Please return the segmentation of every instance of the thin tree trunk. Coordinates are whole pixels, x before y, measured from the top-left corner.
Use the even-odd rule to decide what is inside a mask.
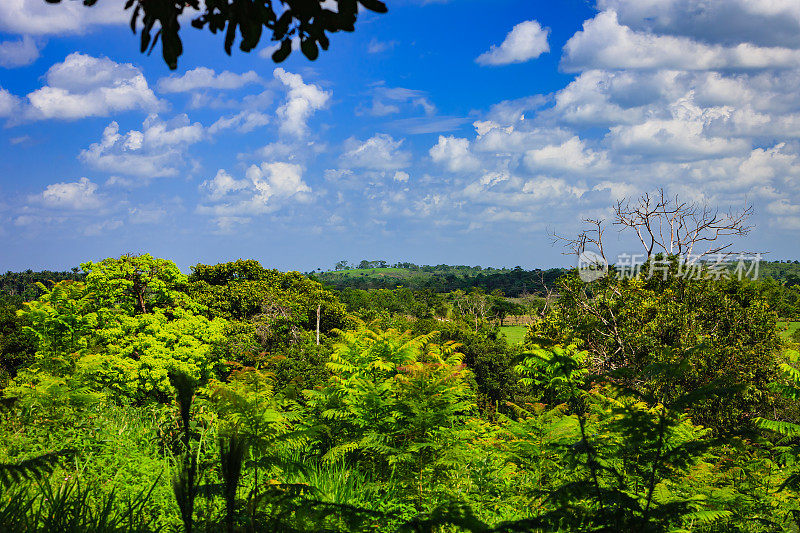
[[[321,304],[322,303],[318,304],[316,320],[316,345],[320,345],[320,322],[321,308]]]

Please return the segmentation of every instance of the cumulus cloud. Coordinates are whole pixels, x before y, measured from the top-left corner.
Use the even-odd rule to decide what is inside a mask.
[[[528,151],[525,157],[525,161],[529,167],[536,170],[543,169],[565,170],[575,172],[593,168],[605,168],[608,163],[606,154],[589,149],[584,141],[575,136],[563,143],[556,145],[548,145],[541,148]]]
[[[600,13],[585,22],[563,51],[562,68],[578,74],[567,86],[548,95],[535,95],[499,103],[472,120],[474,135],[441,136],[429,152],[432,161],[453,174],[436,177],[435,187],[423,174],[404,198],[401,211],[410,217],[429,216],[431,223],[458,225],[470,231],[494,223],[524,222],[527,229],[542,224],[569,224],[583,216],[607,218],[609,206],[618,198],[634,196],[661,186],[683,198],[723,206],[740,205],[745,197],[757,206],[757,223],[788,231],[800,216],[800,105],[795,93],[800,80],[800,32],[794,30],[800,5],[793,1],[750,2],[746,0],[599,0]],[[404,110],[398,103],[382,97],[374,108],[384,115]],[[748,29],[749,22],[773,20],[782,38],[769,35],[769,25]],[[337,184],[353,178],[352,174],[335,175]],[[731,23],[709,24],[709,14]],[[775,17],[786,18],[780,25]]]
[[[42,2],[26,0],[3,0],[0,4],[0,30],[8,33],[34,35],[49,35],[80,34],[85,32],[94,26],[125,24],[130,21],[130,12],[123,9],[122,5],[116,2],[100,2],[89,9],[80,2],[62,2],[57,5]]]
[[[215,201],[220,200],[230,193],[244,189],[248,187],[248,182],[245,180],[237,180],[224,169],[220,169],[212,180],[203,182],[201,188],[207,190],[209,199]]]
[[[144,121],[142,130],[131,130],[121,135],[117,121],[110,123],[103,132],[101,140],[81,152],[80,158],[92,167],[112,173],[138,177],[146,179],[162,177],[176,176],[184,163],[184,157],[189,146],[203,140],[205,133],[203,127],[198,123],[191,123],[186,115],[182,115],[166,123],[153,114]]]
[[[43,192],[30,198],[31,201],[38,203],[46,207],[55,209],[80,210],[90,210],[100,208],[104,203],[103,199],[97,194],[98,185],[88,179],[88,178],[84,177],[76,182],[61,182],[48,185]]]
[[[197,213],[215,216],[218,223],[224,225],[226,220],[231,217],[236,217],[238,223],[246,222],[248,217],[270,213],[278,209],[289,201],[300,202],[308,202],[311,197],[311,188],[302,180],[303,170],[299,165],[282,162],[265,162],[259,165],[251,165],[247,170],[244,179],[238,180],[234,178],[224,170],[219,170],[213,179],[203,182],[199,187],[206,192],[208,203],[198,205]]]
[[[684,36],[662,35],[634,30],[620,23],[616,11],[605,11],[583,24],[583,30],[578,32],[565,44],[562,65],[567,71],[578,71],[588,69],[664,69],[687,70],[737,69],[790,68],[800,67],[800,50],[783,47],[761,47],[747,42],[729,46],[705,44]]]
[[[550,50],[548,42],[549,29],[543,29],[538,21],[530,20],[517,24],[505,38],[499,46],[493,44],[490,49],[476,58],[477,64],[494,66],[525,62],[536,58]]]
[[[8,91],[0,87],[0,117],[9,117],[15,112],[16,112],[20,105],[19,99]]]
[[[341,160],[344,165],[349,167],[376,170],[396,170],[409,166],[411,161],[411,153],[400,149],[404,140],[396,140],[388,134],[377,134],[363,142],[350,138],[345,143],[345,153],[341,156]]]
[[[160,79],[158,83],[158,90],[163,93],[176,93],[193,91],[199,89],[213,89],[226,90],[237,89],[251,83],[256,83],[262,80],[255,71],[250,71],[240,74],[224,71],[218,74],[212,69],[205,67],[198,67],[180,76],[175,75]]]
[[[35,41],[32,37],[25,35],[20,40],[0,42],[0,67],[11,68],[29,65],[39,58],[39,49]]]
[[[26,96],[29,102],[28,117],[34,119],[63,119],[68,120],[96,116],[106,116],[116,112],[133,110],[156,111],[163,107],[163,103],[153,93],[140,69],[129,63],[123,64],[117,63],[107,58],[98,58],[76,52],[67,56],[64,62],[53,65],[45,75],[46,85]]]
[[[457,138],[453,136],[439,136],[437,144],[429,150],[429,154],[434,162],[442,164],[449,170],[453,172],[460,172],[474,170],[480,166],[480,161],[470,152],[468,140],[463,138]]]
[[[317,85],[305,83],[300,75],[288,72],[281,68],[275,68],[274,75],[288,90],[286,100],[277,110],[277,115],[281,122],[280,129],[283,133],[299,137],[305,136],[308,130],[307,122],[314,112],[324,108],[327,104],[331,96],[330,92],[324,91]]]
[[[776,0],[762,1],[740,0],[597,0],[598,8],[604,11],[617,11],[621,23],[632,28],[660,34],[682,35],[705,42],[728,45],[748,42],[762,46],[786,46],[800,49],[800,4],[793,0]]]
[[[690,97],[684,97],[670,105],[671,116],[667,118],[649,118],[639,123],[629,126],[613,126],[607,138],[617,150],[629,154],[663,158],[669,160],[696,160],[745,153],[750,150],[750,143],[743,139],[734,139],[710,136],[706,134],[705,127],[709,120],[713,119],[718,110],[701,108],[694,103]]]

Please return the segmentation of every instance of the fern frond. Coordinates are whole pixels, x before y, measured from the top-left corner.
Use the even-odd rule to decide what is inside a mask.
[[[759,428],[775,432],[788,437],[793,437],[800,436],[800,425],[792,423],[780,421],[763,419],[759,417],[753,420]]]
[[[52,452],[16,463],[0,463],[0,485],[7,487],[15,483],[19,483],[23,480],[38,480],[52,472],[59,460],[75,453],[69,449],[56,452]]]
[[[730,517],[734,514],[730,511],[724,510],[702,510],[685,514],[682,518],[686,522],[697,524],[711,524]]]

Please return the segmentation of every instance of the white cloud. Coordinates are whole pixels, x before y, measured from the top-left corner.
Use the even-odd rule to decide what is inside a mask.
[[[525,113],[532,112],[538,109],[548,101],[548,98],[542,95],[534,95],[512,100],[506,100],[493,105],[488,113],[487,117],[491,122],[496,122],[502,125],[511,125],[521,120],[525,120]]]
[[[368,111],[371,115],[380,117],[401,112],[401,105],[408,104],[406,107],[421,108],[425,114],[430,116],[436,114],[436,107],[428,99],[425,92],[416,90],[399,87],[391,88],[380,86],[374,89],[373,96],[372,106]]]
[[[350,138],[345,143],[345,152],[340,159],[345,166],[375,170],[395,170],[407,167],[411,162],[411,153],[401,150],[403,139],[397,140],[386,134],[377,134],[363,142]]]
[[[248,187],[248,180],[235,180],[225,169],[220,169],[212,180],[206,181],[201,184],[201,188],[206,189],[210,200],[220,200],[230,193],[244,189]]]
[[[353,171],[349,169],[326,169],[324,172],[324,178],[328,181],[336,182],[337,181],[344,180],[354,175]]]
[[[480,167],[480,161],[470,152],[468,139],[458,138],[451,136],[439,136],[437,144],[429,150],[429,154],[435,163],[444,164],[451,172],[458,172],[474,170]]]
[[[549,145],[538,149],[530,150],[525,157],[526,164],[534,170],[545,169],[565,170],[574,172],[588,169],[592,167],[597,168],[605,168],[608,164],[606,153],[597,152],[587,148],[584,141],[576,136],[558,145]]]
[[[570,197],[574,198],[580,195],[583,191],[579,188],[572,185],[563,179],[544,177],[538,177],[525,183],[522,188],[522,192],[531,196],[536,200],[552,200],[557,198]]]
[[[278,108],[277,115],[280,120],[280,130],[284,133],[300,137],[305,136],[307,132],[307,121],[315,111],[322,109],[326,106],[331,96],[330,92],[323,91],[319,86],[312,84],[305,84],[301,76],[286,71],[282,68],[275,68],[274,73],[275,78],[282,82],[288,89],[286,101]]]
[[[249,71],[241,74],[237,74],[227,71],[216,74],[214,70],[206,67],[198,67],[185,73],[181,76],[171,76],[159,79],[158,86],[159,91],[163,93],[189,92],[199,89],[214,89],[227,90],[240,88],[248,84],[262,81],[255,71]]]
[[[664,69],[687,70],[792,68],[800,67],[800,50],[783,47],[761,47],[746,42],[729,46],[704,44],[683,36],[661,35],[637,31],[620,24],[616,11],[605,11],[598,14],[595,18],[585,22],[582,30],[573,35],[565,45],[562,66],[569,71],[577,71],[589,69]]]
[[[623,71],[611,72],[599,70],[590,70],[582,73],[554,96],[556,101],[551,113],[560,121],[575,125],[600,125],[634,123],[643,119],[644,112],[641,106],[658,102],[663,98],[658,91],[670,86],[663,73],[634,75]]]
[[[786,198],[782,198],[771,202],[767,205],[767,211],[772,214],[781,216],[794,215],[800,215],[800,205],[790,203]]]
[[[410,176],[407,172],[401,171],[396,171],[393,177],[393,180],[400,183],[407,183],[410,177]]]
[[[39,49],[35,41],[32,37],[25,35],[20,40],[0,42],[0,67],[13,68],[28,65],[34,62],[39,56]]]
[[[597,0],[598,8],[604,11],[614,11],[618,13],[620,22],[632,28],[660,34],[682,35],[706,42],[724,44],[747,42],[763,46],[784,46],[800,48],[800,3],[791,0]]]
[[[161,177],[176,176],[184,163],[184,156],[189,146],[198,142],[204,138],[204,128],[198,123],[191,123],[186,115],[182,115],[169,122],[164,122],[153,114],[144,121],[142,130],[131,130],[124,134],[119,134],[119,124],[115,121],[110,123],[103,132],[100,142],[94,143],[79,155],[82,160],[93,167],[104,171],[138,177],[146,179]]]
[[[499,46],[495,45],[475,59],[477,63],[483,65],[502,65],[525,62],[536,58],[550,50],[548,42],[549,29],[543,29],[537,21],[531,20],[517,24],[505,38]]]
[[[218,224],[231,217],[237,217],[237,222],[243,222],[240,218],[273,212],[290,200],[297,202],[309,202],[311,189],[302,179],[303,170],[299,165],[281,162],[265,162],[260,165],[252,165],[246,170],[245,179],[237,180],[223,170],[218,171],[213,179],[202,183],[200,187],[207,192],[210,203],[198,205],[197,213],[216,216]]]
[[[268,186],[274,196],[285,198],[297,196],[307,198],[307,193],[311,192],[310,188],[302,179],[302,168],[300,165],[281,162],[265,163],[259,166],[253,165],[247,169],[246,177],[260,189],[265,191]]]
[[[64,62],[53,65],[45,75],[47,85],[27,95],[30,105],[27,116],[33,119],[75,119],[93,116],[106,116],[116,112],[138,109],[146,111],[156,111],[164,106],[151,90],[142,72],[132,64],[119,64],[107,58],[97,58],[76,52],[67,56]]]
[[[20,102],[18,98],[6,90],[0,87],[0,117],[8,117],[18,110]]]
[[[371,54],[377,54],[382,53],[393,48],[397,44],[396,41],[380,41],[373,37],[367,47],[367,52]]]
[[[730,186],[742,188],[775,184],[781,191],[787,191],[790,182],[796,183],[800,176],[800,158],[797,153],[792,153],[787,148],[786,143],[781,143],[769,148],[757,148],[752,151],[747,158],[739,163],[737,168],[730,173],[733,179],[727,183]]]
[[[704,109],[697,106],[690,96],[680,99],[669,106],[671,116],[667,118],[649,118],[640,123],[631,126],[623,125],[613,126],[607,138],[613,147],[620,152],[648,157],[656,157],[672,161],[705,159],[745,153],[750,150],[750,143],[743,139],[733,139],[709,136],[705,133],[705,128],[709,121],[714,119],[719,111],[714,109]]]
[[[84,177],[76,182],[61,182],[48,185],[42,193],[30,198],[31,201],[39,203],[48,208],[75,210],[90,210],[99,208],[104,204],[103,200],[97,193],[98,185]]]
[[[16,34],[39,35],[56,35],[84,33],[93,26],[124,24],[130,21],[130,11],[123,9],[123,4],[119,2],[98,2],[96,6],[86,7],[80,2],[64,1],[56,5],[34,0],[1,0],[0,5],[0,30]]]
[[[269,116],[257,111],[243,111],[235,115],[227,117],[222,117],[209,127],[209,134],[213,135],[222,130],[234,128],[243,133],[249,132],[259,127],[266,125],[270,122]]]
[[[127,221],[131,224],[156,224],[161,222],[168,216],[168,210],[164,207],[154,206],[141,206],[128,208],[128,214]]]
[[[83,234],[87,236],[95,236],[118,229],[124,225],[123,220],[111,219],[87,224],[82,230]]]

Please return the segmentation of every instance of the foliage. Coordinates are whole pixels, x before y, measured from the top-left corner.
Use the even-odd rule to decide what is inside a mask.
[[[211,33],[224,32],[224,49],[230,55],[238,30],[241,40],[239,47],[245,53],[257,48],[265,28],[271,33],[270,39],[281,43],[272,56],[274,62],[280,62],[287,58],[292,50],[292,38],[299,38],[301,51],[310,60],[316,59],[320,49],[328,50],[329,39],[325,32],[353,31],[360,5],[375,12],[384,13],[388,10],[384,3],[376,0],[336,0],[336,9],[332,10],[322,0],[285,0],[281,2],[283,10],[274,6],[272,0],[205,0],[201,6],[200,0],[161,2],[154,3],[143,0],[128,0],[124,5],[125,9],[133,8],[131,18],[131,28],[136,34],[137,24],[141,20],[140,41],[141,52],[152,51],[160,37],[162,44],[162,56],[167,65],[173,70],[177,68],[177,61],[183,52],[179,20],[188,7],[200,13],[190,24],[197,29],[207,28]],[[83,0],[86,6],[94,5],[98,0]],[[60,3],[61,0],[45,0],[50,3]]]
[[[732,515],[720,498],[695,487],[686,490],[686,480],[695,479],[710,466],[708,453],[714,442],[709,436],[710,431],[694,424],[685,413],[685,408],[702,397],[719,393],[710,389],[674,394],[669,387],[650,387],[643,391],[613,385],[608,389],[591,384],[586,366],[588,353],[557,345],[551,348],[534,347],[534,351],[519,366],[525,384],[542,386],[553,403],[564,403],[564,417],[559,417],[543,432],[524,417],[520,423],[531,428],[539,448],[562,451],[553,456],[560,457],[564,477],[539,490],[547,493],[548,510],[532,521],[537,527],[621,531],[667,531],[694,523],[723,522]],[[688,362],[694,349],[677,355],[675,363],[654,363],[644,370],[645,374],[657,374],[663,381],[680,381],[689,368]],[[612,372],[606,379],[616,381],[619,372]]]
[[[265,270],[257,261],[239,261],[212,266],[199,264],[192,267],[189,292],[196,300],[208,308],[211,316],[233,320],[258,322],[271,331],[262,332],[267,337],[275,330],[288,331],[301,329],[314,330],[316,326],[316,309],[320,306],[320,328],[323,333],[342,326],[344,308],[330,291],[324,289],[322,285],[295,272],[282,273],[276,270]]]
[[[393,290],[401,287],[417,291],[429,290],[439,294],[462,290],[468,292],[472,289],[480,289],[488,293],[499,291],[510,297],[518,297],[528,294],[538,294],[544,296],[549,288],[553,287],[557,279],[566,273],[566,269],[558,268],[543,270],[538,269],[528,270],[518,267],[511,269],[504,269],[442,265],[431,266],[427,265],[420,266],[408,263],[399,263],[390,268],[347,269],[316,273],[315,277],[326,285],[342,290],[349,288],[362,290],[379,289]]]
[[[627,386],[637,382],[652,385],[638,377],[654,363],[674,363],[672,356],[685,348],[703,344],[706,349],[694,352],[688,361],[689,367],[681,382],[661,383],[663,387],[675,387],[675,392],[686,392],[713,384],[726,387],[729,393],[700,400],[690,408],[695,422],[721,429],[736,427],[763,412],[772,402],[767,386],[777,374],[776,352],[780,343],[776,333],[776,315],[761,295],[757,282],[680,275],[678,262],[673,258],[669,260],[655,259],[644,265],[639,276],[621,276],[616,271],[590,284],[584,283],[574,272],[559,283],[560,297],[553,312],[531,327],[528,336],[530,343],[553,338],[562,343],[582,342],[589,355],[591,369],[600,372],[621,368],[629,368],[629,378],[622,378]]]
[[[185,293],[186,278],[172,261],[152,257],[148,254],[138,256],[124,255],[117,259],[107,258],[98,263],[88,262],[81,265],[82,270],[87,273],[85,280],[86,287],[95,309],[114,309],[129,315],[144,314],[160,309],[169,310],[178,307],[186,307],[191,303]]]
[[[9,353],[17,372],[0,401],[0,530],[43,531],[754,531],[797,530],[800,425],[798,355],[775,338],[775,295],[784,290],[771,281],[605,279],[586,286],[569,276],[560,284],[560,299],[529,331],[527,346],[509,346],[494,321],[505,298],[479,291],[445,294],[401,288],[337,293],[302,275],[264,269],[255,260],[196,266],[187,278],[171,262],[146,256],[125,256],[84,265],[86,277],[37,287],[37,300],[6,299],[0,338],[22,338]],[[486,318],[459,320],[456,299],[472,297],[487,304]],[[320,309],[320,342],[316,338],[316,309]]]
[[[17,315],[17,311],[22,307],[22,298],[15,296],[7,296],[0,292],[0,390],[6,385],[7,381],[15,376],[19,368],[29,365],[32,361],[37,348],[35,336],[29,331],[25,329],[24,321]]]
[[[385,478],[391,476],[404,481],[420,507],[432,477],[441,476],[446,469],[442,463],[446,451],[455,445],[457,429],[474,405],[465,379],[468,373],[454,343],[432,344],[435,333],[417,337],[394,330],[379,332],[367,329],[354,332],[344,332],[328,364],[333,374],[327,386],[320,390],[307,392],[311,406],[318,410],[326,425],[322,443],[325,460],[355,459],[365,462],[375,474]]]
[[[197,313],[200,307],[179,289],[186,285],[186,279],[172,262],[147,256],[129,256],[81,265],[87,273],[85,283],[66,281],[60,282],[36,300],[25,304],[19,314],[39,341],[35,362],[17,377],[14,390],[26,395],[24,384],[41,383],[59,377],[96,391],[107,391],[142,402],[148,397],[167,398],[171,389],[168,376],[173,371],[187,372],[199,379],[207,379],[218,371],[214,346],[223,342],[224,320],[211,320]]]
[[[37,284],[40,283],[47,287],[64,280],[81,281],[85,278],[85,273],[81,272],[79,268],[75,267],[70,271],[34,271],[29,269],[22,272],[16,272],[8,271],[4,274],[0,274],[0,298],[4,295],[21,297],[23,301],[29,301],[37,298],[41,293]]]
[[[463,362],[469,368],[471,377],[474,381],[478,405],[487,413],[505,409],[506,402],[515,400],[520,391],[517,385],[518,377],[514,370],[518,348],[510,347],[497,328],[484,328],[475,333],[471,328],[451,322],[419,321],[411,326],[416,335],[437,331],[442,342],[452,341],[459,344],[459,351],[463,354]]]

